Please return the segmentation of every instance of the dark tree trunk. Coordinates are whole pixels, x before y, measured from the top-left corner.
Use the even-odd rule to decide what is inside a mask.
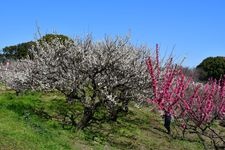
[[[128,102],[124,102],[123,104],[122,102],[122,106],[118,106],[116,105],[110,107],[109,110],[110,115],[109,118],[111,121],[117,121],[118,115],[120,113],[126,113],[124,114],[128,113]]]
[[[20,90],[16,90],[16,96],[19,96],[20,92]]]
[[[88,125],[93,118],[95,113],[97,109],[101,104],[101,102],[99,102],[95,103],[92,107],[84,107],[83,116],[80,121],[79,123],[78,121],[77,128],[79,129],[83,129],[88,126]]]
[[[85,128],[93,117],[94,112],[93,114],[93,108],[87,107],[84,108],[83,116],[77,126],[78,129],[82,129]]]
[[[116,108],[112,108],[110,111],[110,120],[113,121],[117,121],[118,111],[118,109]]]
[[[78,97],[78,96],[75,89],[70,93],[66,95],[65,93],[67,100],[66,98],[67,102],[67,103],[71,104],[75,99],[81,99],[81,97]]]
[[[167,130],[167,133],[170,134],[171,132],[170,126],[171,122],[171,114],[169,112],[165,112],[164,117],[164,126]]]

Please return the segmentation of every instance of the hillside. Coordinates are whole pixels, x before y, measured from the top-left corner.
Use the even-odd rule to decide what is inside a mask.
[[[145,108],[138,108],[131,106],[128,115],[119,117],[118,122],[113,122],[101,121],[97,121],[91,124],[89,127],[82,131],[78,131],[68,126],[64,126],[64,130],[61,124],[57,119],[57,117],[50,117],[55,116],[60,112],[59,108],[63,108],[64,98],[58,93],[34,93],[32,92],[17,96],[14,92],[1,87],[0,92],[0,149],[3,150],[13,149],[17,150],[40,149],[50,149],[54,150],[61,149],[72,149],[76,150],[83,149],[130,149],[140,149],[144,150],[159,149],[165,150],[168,149],[178,150],[185,149],[190,150],[203,149],[202,144],[198,142],[197,138],[191,137],[187,140],[182,140],[182,138],[178,136],[177,131],[173,128],[173,136],[168,136],[165,132],[162,119],[158,114],[150,111],[151,108],[143,107]]]

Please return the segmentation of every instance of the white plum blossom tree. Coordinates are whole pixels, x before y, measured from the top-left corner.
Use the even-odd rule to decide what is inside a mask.
[[[83,106],[83,117],[78,121],[72,120],[74,126],[76,126],[81,129],[88,125],[100,105],[104,107],[108,110],[110,120],[117,120],[117,114],[122,111],[128,111],[128,104],[130,101],[140,99],[140,98],[145,99],[151,86],[145,62],[147,55],[148,48],[140,46],[138,47],[131,44],[128,37],[123,38],[119,37],[114,38],[107,37],[102,41],[94,41],[92,37],[89,35],[84,38],[77,38],[73,40],[69,39],[63,41],[56,37],[50,43],[43,40],[37,40],[36,43],[31,50],[32,58],[31,60],[22,60],[25,61],[31,61],[27,65],[27,67],[20,68],[16,67],[12,72],[19,72],[23,73],[25,68],[27,71],[24,77],[24,82],[20,82],[20,80],[15,79],[26,87],[36,89],[56,89],[65,95],[69,103],[78,102]],[[12,76],[11,84],[15,85],[14,77]],[[25,82],[30,83],[28,86]]]
[[[32,75],[33,61],[29,60],[20,60],[18,61],[8,61],[5,63],[0,64],[0,81],[2,82],[7,86],[15,90],[17,95],[21,92],[32,88],[33,86]]]

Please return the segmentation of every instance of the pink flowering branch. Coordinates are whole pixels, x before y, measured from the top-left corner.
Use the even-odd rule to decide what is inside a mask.
[[[153,98],[146,100],[149,102],[157,106],[159,110],[164,110],[164,112],[174,115],[176,119],[181,120],[184,129],[193,129],[197,134],[197,128],[201,130],[203,133],[198,133],[200,137],[206,130],[216,136],[220,135],[215,132],[211,132],[212,128],[211,126],[215,120],[220,119],[225,119],[225,77],[219,81],[215,80],[211,80],[205,84],[197,83],[199,84],[194,83],[192,78],[187,78],[182,71],[182,69],[173,64],[172,58],[169,58],[163,66],[159,61],[159,49],[157,43],[156,48],[156,53],[155,58],[149,57],[146,61],[147,66],[151,79],[153,91]],[[219,140],[224,138],[218,137]],[[210,139],[215,143],[214,139]]]
[[[171,62],[173,62],[172,58],[169,58],[165,64],[163,65],[165,66],[160,66],[159,59],[159,52],[158,43],[156,46],[156,54],[155,63],[151,57],[148,58],[146,62],[150,75],[152,82],[153,92],[154,98],[148,101],[156,105],[160,110],[164,110],[173,114],[175,113],[173,107],[176,107],[176,103],[178,103],[179,99],[184,95],[184,91],[188,86],[187,87],[189,81],[186,81],[186,79],[184,75],[182,75],[182,70],[178,67]]]

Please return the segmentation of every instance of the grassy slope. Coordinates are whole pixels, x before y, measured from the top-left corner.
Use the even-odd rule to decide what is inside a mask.
[[[94,123],[83,131],[77,131],[72,129],[68,130],[62,129],[62,126],[57,121],[49,119],[44,119],[43,114],[37,113],[41,110],[53,115],[54,115],[54,107],[52,102],[56,99],[63,101],[63,97],[53,93],[47,94],[30,93],[23,96],[17,96],[11,92],[6,92],[1,89],[0,92],[0,149],[13,149],[20,150],[33,149],[31,150],[40,149],[50,149],[54,150],[61,149],[143,149],[141,150],[160,149],[164,150],[175,149],[173,150],[184,149],[191,150],[202,149],[200,142],[183,140],[177,138],[173,138],[167,135],[164,131],[161,118],[156,114],[149,111],[149,108],[144,108],[140,109],[133,107],[130,108],[130,113],[126,116],[119,118],[117,122],[103,122],[102,124]]]

